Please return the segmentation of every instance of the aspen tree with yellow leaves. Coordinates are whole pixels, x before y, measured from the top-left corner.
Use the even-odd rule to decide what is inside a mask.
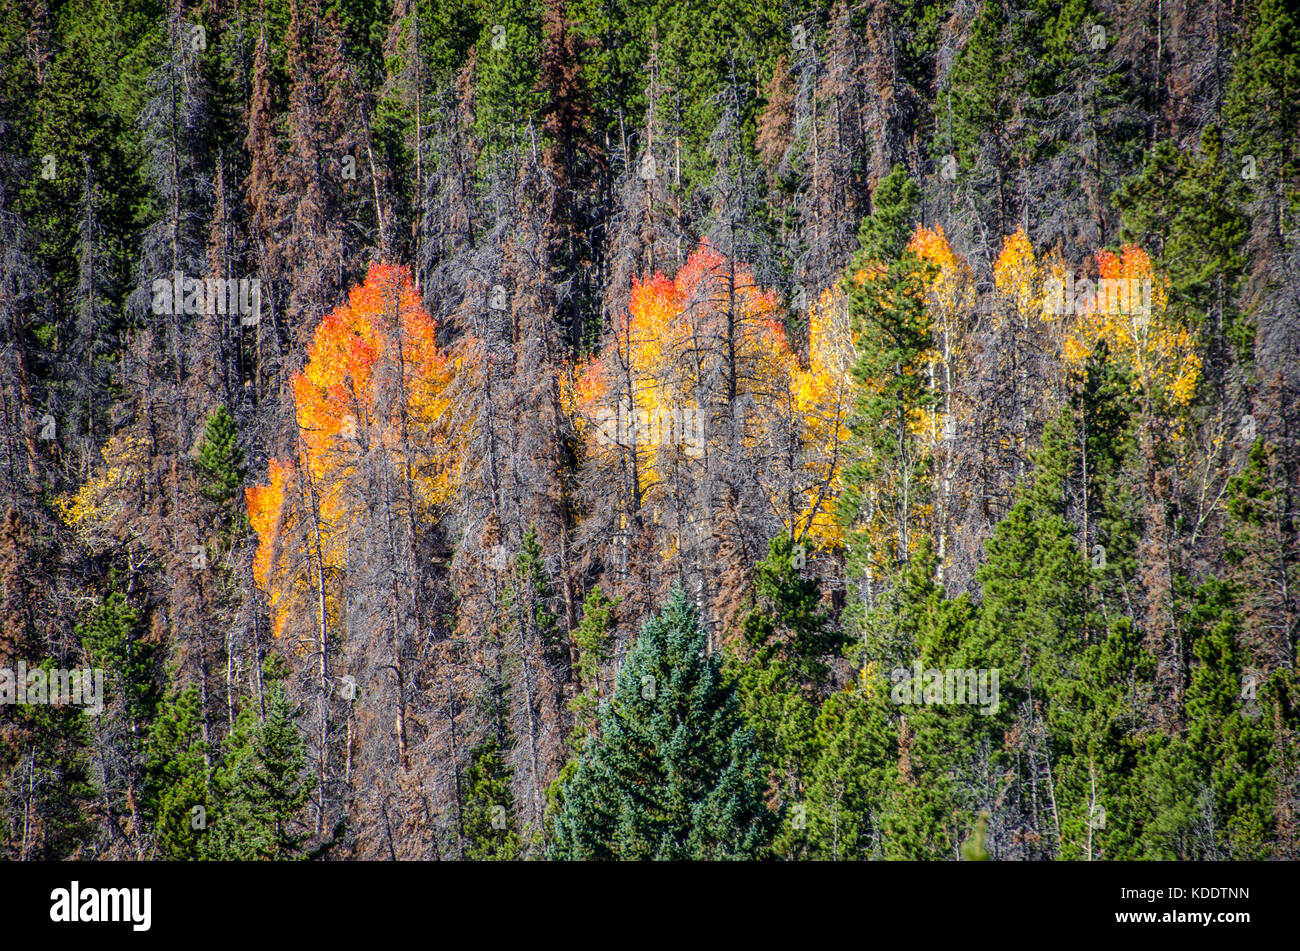
[[[967,406],[962,405],[957,393],[970,362],[967,354],[975,295],[973,274],[965,260],[953,252],[941,227],[930,229],[918,226],[908,249],[935,267],[927,289],[927,301],[935,346],[930,357],[930,388],[941,395],[928,414],[927,436],[935,455],[934,518],[937,582],[943,584],[949,551],[955,476],[961,455],[959,446],[967,441],[959,436]]]

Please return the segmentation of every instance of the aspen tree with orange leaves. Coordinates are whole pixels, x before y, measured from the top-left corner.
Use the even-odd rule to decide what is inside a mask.
[[[254,575],[269,597],[275,637],[292,642],[287,651],[309,665],[316,695],[314,754],[318,782],[317,825],[323,829],[334,806],[328,796],[343,796],[359,776],[378,777],[411,768],[410,723],[415,686],[411,672],[436,622],[431,611],[435,588],[420,568],[437,549],[436,524],[454,488],[458,447],[446,393],[455,366],[436,344],[435,328],[404,269],[376,263],[360,286],[318,325],[304,369],[293,377],[298,433],[298,456],[283,463],[273,460],[270,484],[248,490],[249,519],[259,536]],[[375,712],[387,711],[377,722],[354,711],[355,699],[339,704],[337,684],[378,661],[391,672],[361,703]],[[336,735],[337,708],[343,708],[344,734]],[[375,728],[384,740],[372,740],[366,730]]]
[[[745,532],[746,521],[781,525],[798,539],[833,548],[840,534],[831,514],[839,493],[849,402],[850,341],[842,300],[830,291],[822,298],[811,329],[809,366],[803,369],[789,347],[775,293],[758,288],[746,264],[733,262],[703,242],[672,280],[659,273],[634,281],[628,309],[602,351],[576,369],[568,396],[586,447],[586,465],[621,475],[614,487],[619,504],[586,525],[589,533],[599,524],[610,545],[606,570],[620,577],[628,548],[638,532],[647,533],[665,559],[701,566],[719,556],[725,565],[750,555],[756,540]],[[723,584],[712,593],[721,611],[736,593]],[[707,517],[690,516],[683,506],[702,504]],[[715,582],[703,572],[698,582],[707,587]]]

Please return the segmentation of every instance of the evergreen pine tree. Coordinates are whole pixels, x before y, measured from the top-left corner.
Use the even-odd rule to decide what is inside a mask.
[[[1230,577],[1239,584],[1242,618],[1251,650],[1271,668],[1292,666],[1298,660],[1297,651],[1300,646],[1300,539],[1296,535],[1293,495],[1287,484],[1281,449],[1258,438],[1251,448],[1242,471],[1228,479],[1225,506],[1228,516],[1224,529],[1225,555]]]
[[[1147,752],[1145,712],[1153,687],[1155,659],[1142,645],[1141,633],[1126,616],[1115,619],[1105,639],[1084,649],[1075,676],[1064,678],[1053,695],[1049,716],[1054,735],[1063,738],[1054,773],[1062,831],[1060,857],[1068,859],[1123,860],[1141,857],[1139,841],[1152,813],[1150,799],[1144,794],[1142,764]]]
[[[787,534],[772,539],[767,557],[755,565],[754,583],[757,605],[741,619],[738,653],[729,658],[735,677],[743,717],[754,734],[768,772],[777,804],[802,800],[805,775],[811,764],[814,722],[830,673],[826,660],[840,647],[840,635],[829,629],[828,618],[820,609],[820,585],[814,577],[804,575],[796,565],[795,545]],[[787,855],[799,836],[786,840],[798,826],[785,826],[776,850]]]
[[[1255,216],[1265,232],[1280,236],[1294,230],[1295,211],[1300,204],[1300,147],[1295,130],[1300,126],[1300,32],[1297,28],[1297,10],[1286,0],[1259,0],[1249,5],[1241,49],[1237,56],[1224,100],[1225,129],[1232,150],[1234,171],[1253,184],[1264,197],[1262,215]]]
[[[235,726],[223,743],[221,763],[213,775],[216,815],[202,844],[206,858],[222,860],[280,860],[301,859],[307,835],[302,831],[301,810],[311,796],[312,782],[305,770],[304,742],[293,715],[284,685],[277,682],[266,692],[266,719],[259,721],[251,707],[241,711]]]
[[[7,847],[0,852],[6,859],[48,861],[85,858],[95,840],[94,811],[103,800],[103,788],[91,772],[92,726],[89,715],[77,707],[46,704],[25,704],[14,707],[14,717],[0,723],[10,746],[4,750],[7,760],[12,750],[16,762],[4,764],[11,779],[0,792],[0,832]],[[48,660],[40,666],[48,672],[56,665]]]
[[[1157,735],[1145,762],[1144,793],[1153,803],[1153,813],[1141,839],[1143,857],[1166,860],[1260,859],[1269,856],[1272,825],[1273,778],[1269,772],[1270,725],[1264,719],[1256,685],[1247,680],[1239,644],[1240,628],[1232,585],[1212,578],[1186,596],[1186,632],[1195,659],[1185,700],[1186,730],[1173,735]]]
[[[870,724],[876,758],[883,743],[896,754],[885,775],[891,781],[885,795],[872,804],[871,825],[880,837],[878,847],[886,859],[954,859],[975,820],[975,806],[990,807],[991,803],[975,801],[962,791],[984,786],[977,759],[996,729],[989,726],[1002,710],[976,710],[978,694],[949,705],[946,697],[932,697],[928,673],[916,680],[914,667],[918,660],[923,671],[990,666],[963,653],[974,641],[975,613],[966,595],[950,600],[936,580],[936,558],[930,538],[922,537],[909,564],[897,576],[895,586],[868,617],[863,669],[868,675],[863,686],[876,687],[877,671],[889,670],[890,686],[883,687],[898,718],[886,732],[880,724]],[[873,766],[873,779],[880,782],[879,766]],[[873,722],[880,714],[872,709]]]
[[[1209,858],[1256,859],[1269,856],[1267,840],[1272,827],[1272,783],[1268,768],[1271,740],[1269,725],[1260,714],[1253,686],[1246,681],[1247,673],[1239,641],[1242,632],[1232,585],[1212,579],[1199,587],[1188,619],[1189,637],[1196,660],[1186,700],[1188,747],[1198,774],[1208,780],[1215,812],[1215,831],[1222,836],[1223,853],[1218,853],[1219,842]]]
[[[199,446],[199,453],[195,464],[201,476],[200,493],[203,497],[215,503],[228,515],[230,507],[242,484],[246,472],[243,453],[238,444],[238,432],[234,420],[225,406],[219,406],[208,418],[204,436]]]
[[[850,370],[859,391],[850,422],[851,433],[838,516],[851,531],[848,542],[850,574],[868,578],[866,601],[870,604],[873,584],[881,582],[909,557],[918,518],[925,509],[928,482],[927,461],[911,422],[914,414],[934,406],[937,399],[925,362],[934,343],[924,301],[928,264],[906,249],[919,204],[919,189],[899,165],[879,185],[873,197],[873,212],[860,228],[860,246],[843,283],[850,302],[850,316],[857,357]]]
[[[714,859],[759,857],[766,851],[776,820],[764,804],[761,760],[752,734],[743,727],[736,690],[725,681],[717,657],[708,654],[708,639],[683,588],[674,586],[661,614],[645,623],[637,643],[624,660],[612,699],[600,709],[599,735],[589,738],[571,778],[561,787],[554,823],[553,856],[570,859]]]
[[[190,687],[168,698],[162,705],[152,727],[147,749],[148,789],[154,815],[157,846],[161,857],[174,860],[196,859],[200,852],[200,842],[207,823],[209,776],[201,730],[201,714],[197,688]]]
[[[613,636],[617,623],[617,610],[622,598],[609,598],[598,585],[589,591],[584,601],[581,620],[572,637],[578,650],[578,678],[581,689],[569,706],[575,715],[574,732],[570,742],[575,751],[580,748],[582,740],[594,727],[602,691],[601,674],[604,667],[610,661]]]
[[[472,751],[470,766],[465,775],[466,793],[464,814],[465,858],[472,860],[513,860],[519,856],[522,847],[515,827],[514,806],[509,765],[505,763],[495,736],[491,736]]]
[[[93,666],[102,668],[106,672],[105,689],[108,697],[119,696],[123,702],[122,714],[135,730],[142,726],[151,718],[157,697],[154,682],[153,646],[143,640],[136,628],[139,620],[137,613],[121,592],[114,592],[92,608],[75,630],[88,652]]]
[[[1158,250],[1153,260],[1169,278],[1170,307],[1193,326],[1208,331],[1211,342],[1223,341],[1235,348],[1239,358],[1250,360],[1254,333],[1238,309],[1237,294],[1246,265],[1245,243],[1249,235],[1249,221],[1242,209],[1246,194],[1238,169],[1227,166],[1220,132],[1211,125],[1202,133],[1200,155],[1187,155],[1170,141],[1161,141],[1151,150],[1141,170],[1127,180],[1115,200],[1123,215],[1123,239]]]
[[[804,856],[813,859],[839,861],[882,857],[884,807],[896,776],[898,748],[897,729],[890,719],[887,686],[882,678],[872,673],[853,689],[834,693],[822,706],[815,723],[815,744],[807,753],[810,759],[803,816],[806,827]]]

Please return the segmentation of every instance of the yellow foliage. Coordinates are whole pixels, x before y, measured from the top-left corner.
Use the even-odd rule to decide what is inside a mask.
[[[843,542],[843,529],[834,517],[834,503],[843,490],[841,473],[849,432],[847,421],[853,398],[850,371],[855,357],[849,323],[847,298],[837,286],[824,291],[818,301],[809,308],[809,369],[794,366],[791,377],[794,414],[801,424],[806,455],[805,468],[811,479],[800,490],[804,505],[798,520],[815,544],[825,548],[834,548]]]
[[[1192,401],[1202,364],[1194,335],[1168,312],[1168,279],[1155,271],[1148,255],[1137,246],[1125,245],[1119,254],[1103,250],[1095,253],[1099,280],[1076,284],[1068,276],[1059,254],[1038,262],[1023,229],[1007,238],[993,270],[998,291],[1010,297],[1026,325],[1032,314],[1059,329],[1064,366],[1078,371],[1104,342],[1111,359],[1122,361],[1133,373],[1143,392],[1173,408],[1185,408]]]
[[[670,467],[702,467],[712,429],[740,425],[742,446],[753,448],[784,425],[794,424],[800,448],[794,492],[801,510],[791,514],[797,534],[825,547],[840,543],[840,531],[831,513],[841,487],[839,476],[851,397],[850,368],[854,359],[846,301],[840,289],[828,289],[810,309],[809,367],[801,368],[786,339],[776,294],[758,287],[747,265],[729,260],[703,241],[672,280],[659,273],[634,282],[627,312],[601,354],[574,369],[562,386],[562,399],[586,441],[588,458],[611,467],[628,458],[635,466],[644,504],[655,505]],[[699,373],[720,356],[734,370],[735,394],[728,407],[719,407],[719,393],[709,391]],[[780,488],[772,487],[772,505],[784,510],[790,494],[789,478],[782,477]],[[705,412],[733,412],[734,420],[707,421]]]
[[[931,410],[913,412],[908,425],[916,435],[928,435],[932,443],[938,443],[945,413],[950,411],[948,396],[953,388],[952,371],[960,355],[963,317],[974,306],[975,290],[973,274],[967,262],[953,251],[941,226],[930,229],[918,226],[908,248],[935,267],[927,284],[927,310],[936,347],[926,355],[930,367],[931,385],[944,395],[943,401]]]
[[[1044,270],[1035,258],[1031,245],[1022,227],[1013,235],[1005,239],[1002,250],[994,266],[995,285],[998,291],[1012,299],[1022,320],[1027,323],[1030,315],[1042,315]]]
[[[110,438],[101,451],[103,469],[71,495],[55,499],[54,505],[62,521],[77,532],[82,540],[93,546],[108,541],[114,534],[112,525],[122,514],[133,494],[128,488],[139,486],[143,482],[148,464],[149,444],[143,437],[123,432]]]
[[[1100,280],[1095,294],[1080,307],[1076,302],[1074,320],[1063,351],[1067,365],[1078,369],[1104,341],[1111,358],[1123,361],[1132,371],[1141,389],[1150,397],[1177,409],[1191,404],[1202,366],[1194,334],[1179,323],[1168,309],[1168,278],[1156,273],[1146,252],[1129,244],[1117,255],[1108,251],[1096,252]],[[1127,296],[1119,298],[1115,289],[1122,286]]]

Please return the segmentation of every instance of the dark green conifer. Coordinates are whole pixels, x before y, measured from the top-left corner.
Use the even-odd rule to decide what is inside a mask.
[[[571,859],[726,859],[759,857],[765,853],[776,820],[763,801],[762,763],[752,734],[743,725],[735,690],[724,680],[718,658],[708,654],[708,639],[683,588],[674,587],[661,614],[646,623],[635,647],[624,660],[612,700],[601,708],[598,734],[587,741],[572,777],[563,784],[554,825],[553,856]]]

